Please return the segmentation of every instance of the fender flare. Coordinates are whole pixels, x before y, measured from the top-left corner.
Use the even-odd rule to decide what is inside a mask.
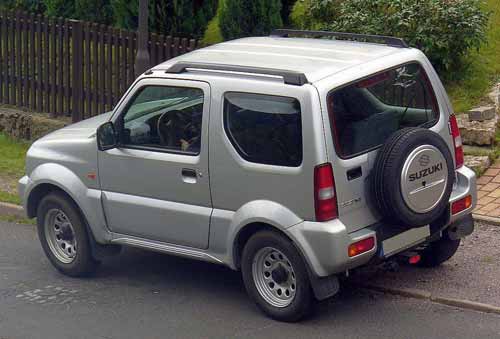
[[[303,221],[303,220],[286,207],[278,203],[267,200],[256,200],[247,203],[242,206],[234,213],[227,233],[226,244],[228,260],[228,264],[232,269],[237,269],[237,260],[236,243],[242,231],[251,225],[262,224],[276,229],[289,237],[289,233],[285,231],[286,229]],[[281,223],[275,222],[280,219]]]
[[[93,237],[98,243],[103,244],[107,243],[111,240],[111,235],[107,227],[101,203],[101,191],[98,189],[89,189],[76,174],[66,167],[55,163],[44,163],[34,169],[30,175],[30,182],[25,194],[25,205],[28,211],[29,200],[33,191],[42,184],[49,184],[57,187],[71,197],[81,211],[87,222]]]

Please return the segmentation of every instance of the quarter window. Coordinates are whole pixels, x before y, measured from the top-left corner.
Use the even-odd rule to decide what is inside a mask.
[[[429,127],[435,123],[439,117],[439,113],[436,98],[424,69],[418,63],[410,63],[372,76],[345,87],[330,92],[327,101],[331,127],[337,151],[341,157],[350,157],[373,149],[383,144],[395,131],[407,127]]]
[[[240,155],[247,161],[264,164],[284,166],[299,166],[302,161],[302,137],[301,110],[299,101],[294,98],[268,95],[232,92],[225,95],[224,108],[224,122],[226,132],[231,142]]]
[[[193,155],[200,154],[201,132],[204,96],[202,89],[182,87],[150,86],[145,86],[135,95],[121,119],[122,128],[120,133],[121,143],[125,146],[139,148],[158,149]]]

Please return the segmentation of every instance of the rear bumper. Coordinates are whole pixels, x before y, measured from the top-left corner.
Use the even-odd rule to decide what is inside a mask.
[[[439,220],[437,225],[430,225],[430,235],[424,236],[423,229],[405,233],[386,232],[385,224],[376,224],[348,234],[347,227],[338,219],[326,222],[313,222],[305,221],[286,230],[289,235],[300,249],[314,274],[319,277],[323,277],[342,272],[368,263],[375,257],[385,257],[381,247],[381,241],[388,238],[387,233],[400,237],[393,242],[393,248],[390,255],[394,255],[400,252],[429,240],[433,236],[445,229],[451,224],[457,223],[465,217],[471,214],[477,202],[476,181],[475,172],[464,166],[456,171],[456,181],[449,202],[451,204],[471,194],[472,198],[472,206],[454,215],[451,214],[451,207],[446,214]],[[350,244],[370,237],[375,237],[375,248],[354,257],[348,257],[348,248]]]
[[[472,197],[472,205],[468,208],[454,215],[450,214],[450,218],[448,224],[460,219],[467,214],[471,214],[476,206],[477,202],[477,194],[476,177],[474,172],[470,169],[465,166],[463,166],[456,171],[456,178],[452,193],[450,197],[450,205],[454,202],[466,197],[466,196],[471,195]]]

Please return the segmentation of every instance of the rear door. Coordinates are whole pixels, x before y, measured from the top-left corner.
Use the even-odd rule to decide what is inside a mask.
[[[324,103],[325,126],[330,159],[333,164],[339,213],[339,217],[351,232],[368,226],[378,221],[380,217],[371,200],[370,183],[370,175],[379,149],[394,132],[405,127],[422,127],[443,130],[443,123],[440,119],[440,108],[428,77],[423,67],[418,62],[411,62],[363,77],[346,85],[325,87],[319,91]]]

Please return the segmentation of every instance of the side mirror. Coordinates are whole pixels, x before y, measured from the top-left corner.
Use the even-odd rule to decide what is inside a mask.
[[[103,151],[108,150],[117,147],[118,142],[117,141],[117,136],[115,128],[112,122],[108,121],[100,126],[97,130],[97,140],[98,150]]]

